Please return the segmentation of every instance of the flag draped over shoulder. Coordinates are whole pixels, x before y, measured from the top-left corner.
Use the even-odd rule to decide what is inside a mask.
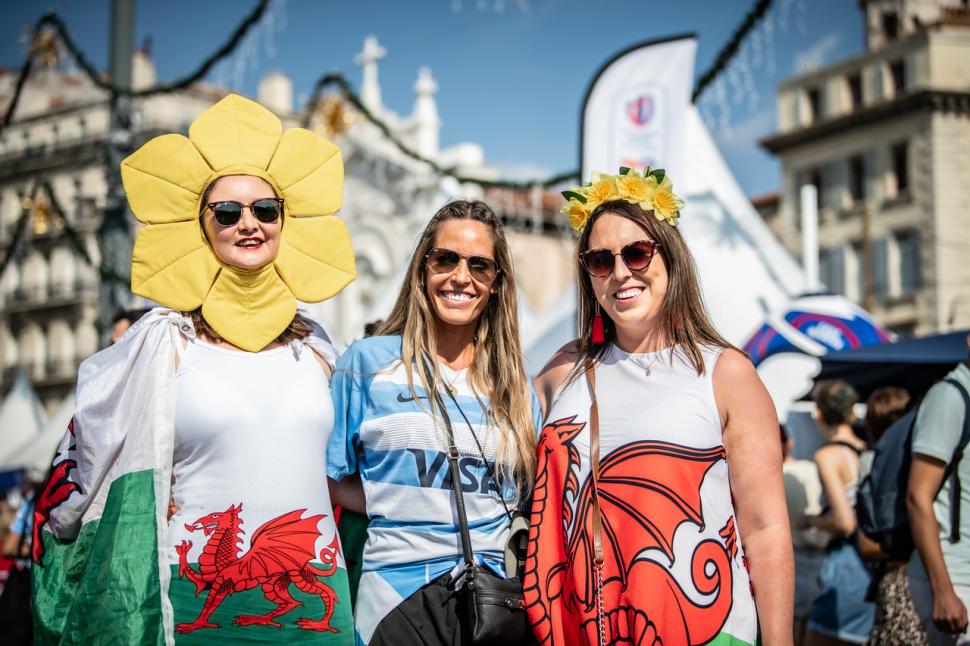
[[[165,551],[173,458],[177,359],[181,345],[196,335],[189,317],[160,307],[145,315],[126,334],[121,341],[84,361],[79,370],[75,414],[56,453],[47,483],[36,504],[34,520],[34,574],[33,579],[35,644],[155,644],[174,645],[173,611],[168,596],[171,568]],[[326,332],[316,324],[304,343],[333,366],[337,352]]]
[[[133,326],[121,341],[84,361],[79,370],[75,415],[57,451],[47,485],[36,503],[34,531],[34,581],[35,644],[172,644],[172,610],[167,598],[169,566],[158,546],[164,537],[171,476],[174,432],[176,349],[180,333],[195,335],[190,320],[178,313],[156,308]]]

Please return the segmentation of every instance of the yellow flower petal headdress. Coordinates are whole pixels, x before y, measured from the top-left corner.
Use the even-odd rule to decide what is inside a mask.
[[[342,206],[343,164],[340,148],[306,129],[294,128],[284,132],[280,120],[263,106],[232,93],[201,114],[191,126],[188,138],[174,133],[155,137],[122,162],[121,173],[129,204],[136,218],[147,225],[138,234],[132,254],[131,291],[173,309],[191,311],[201,306],[204,318],[222,338],[247,351],[258,351],[274,340],[291,322],[296,312],[296,300],[319,302],[336,294],[355,278],[355,257],[345,224],[333,215]],[[276,259],[258,270],[246,271],[220,262],[204,235],[199,218],[203,193],[212,182],[226,175],[252,175],[266,180],[285,201],[279,251]]]
[[[568,202],[560,211],[567,217],[571,227],[576,234],[582,234],[594,210],[602,203],[614,200],[623,200],[637,205],[646,211],[652,211],[658,220],[665,221],[674,227],[678,224],[680,212],[684,205],[683,200],[672,192],[672,183],[663,169],[653,169],[646,167],[641,172],[622,166],[616,176],[597,172],[593,174],[592,181],[584,186],[575,186],[562,193]]]

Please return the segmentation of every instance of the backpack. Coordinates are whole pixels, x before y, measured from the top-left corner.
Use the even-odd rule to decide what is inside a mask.
[[[875,445],[871,471],[862,481],[858,491],[856,511],[860,531],[879,544],[889,560],[907,560],[915,547],[911,533],[906,503],[907,491],[912,459],[913,432],[919,407],[915,407],[891,425]],[[950,511],[951,515],[951,543],[959,542],[960,506],[961,483],[956,468],[970,439],[970,395],[963,386],[951,378],[942,380],[956,387],[964,401],[965,411],[963,433],[952,458],[945,470],[943,479],[952,478]]]

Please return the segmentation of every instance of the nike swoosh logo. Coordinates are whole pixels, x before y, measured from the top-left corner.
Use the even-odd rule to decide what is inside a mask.
[[[399,393],[397,395],[397,401],[401,403],[413,402],[415,399],[414,397],[405,397],[403,394]],[[428,399],[426,397],[420,396],[416,399]]]

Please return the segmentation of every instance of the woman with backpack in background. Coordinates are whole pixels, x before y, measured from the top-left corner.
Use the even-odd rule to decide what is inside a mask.
[[[876,614],[875,623],[867,643],[871,646],[921,646],[929,643],[913,604],[906,572],[906,561],[895,559],[883,553],[878,544],[859,531],[858,544],[861,555],[874,564]],[[861,477],[865,479],[872,467],[873,449],[885,431],[909,410],[911,399],[909,393],[903,388],[889,386],[876,389],[867,399],[864,429],[869,448],[862,456]]]
[[[802,517],[801,527],[816,527],[832,534],[819,575],[820,593],[813,604],[807,624],[808,643],[817,645],[855,643],[866,643],[873,626],[875,613],[875,604],[864,601],[871,579],[855,547],[854,535],[857,528],[855,509],[856,495],[860,480],[860,455],[866,444],[854,432],[851,425],[854,419],[853,407],[859,399],[856,391],[844,381],[827,381],[818,384],[812,394],[816,407],[816,422],[825,443],[814,455],[823,489],[823,511],[820,515]]]

